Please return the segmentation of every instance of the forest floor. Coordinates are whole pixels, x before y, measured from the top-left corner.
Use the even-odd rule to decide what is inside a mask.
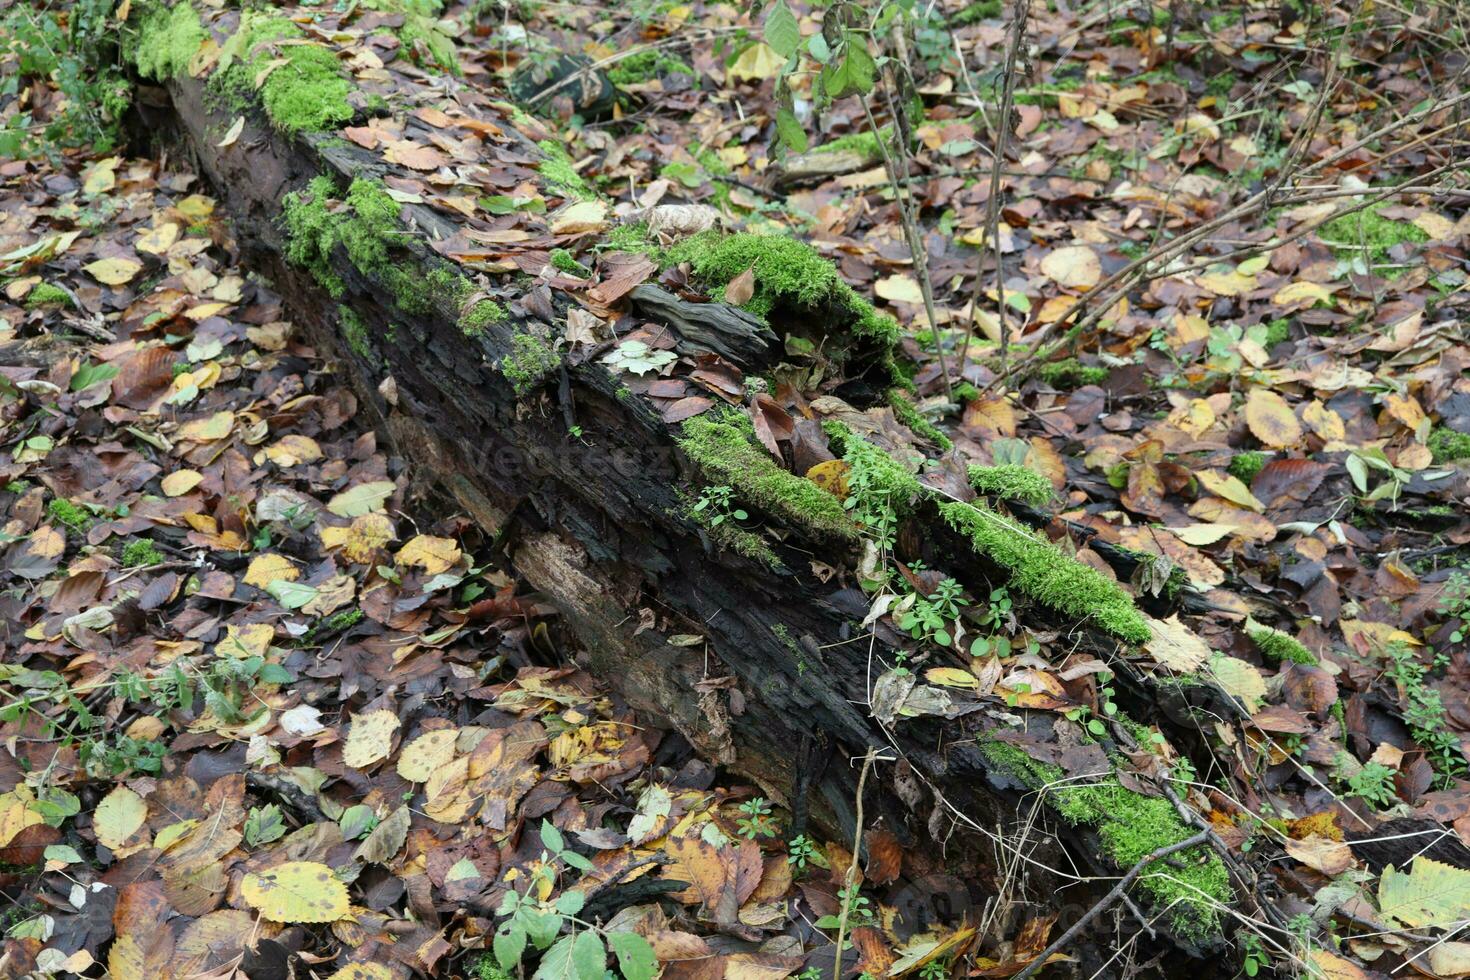
[[[422,176],[391,183],[394,193],[482,221],[489,265],[580,291],[600,238],[521,250],[525,202],[437,103],[453,88],[495,97],[513,67],[576,52],[608,62],[618,104],[611,118],[583,119],[569,99],[547,98],[542,123],[572,148],[566,164],[628,217],[659,204],[709,205],[730,225],[812,241],[857,291],[902,324],[914,398],[853,415],[894,447],[959,465],[1019,464],[1046,478],[1081,559],[1112,575],[1088,539],[1158,556],[1127,588],[1155,595],[1181,571],[1199,604],[1174,652],[1185,671],[1206,663],[1233,704],[1160,706],[1194,715],[1204,752],[1143,747],[1131,764],[1168,777],[1241,862],[1274,881],[1278,920],[1227,922],[1212,975],[1470,975],[1470,779],[1470,349],[1467,342],[1466,42],[1454,12],[1246,6],[1170,21],[1167,8],[1032,9],[1009,122],[997,126],[1011,7],[943,4],[912,15],[910,67],[924,111],[904,160],[926,261],[918,267],[861,99],[841,99],[810,120],[806,175],[775,143],[782,62],[754,20],[727,4],[638,2],[610,7],[543,3],[476,14],[453,4],[419,44],[399,44],[405,16],[323,8],[311,28],[351,37],[357,80],[401,114],[341,134]],[[0,164],[0,868],[5,976],[222,977],[502,977],[490,939],[508,920],[545,953],[536,976],[598,978],[609,961],[630,979],[830,977],[838,919],[871,976],[1015,976],[1080,915],[1066,898],[1010,893],[1004,854],[958,856],[870,830],[856,881],[846,880],[853,844],[792,832],[791,815],[606,694],[553,607],[505,571],[492,540],[368,430],[340,369],[306,342],[272,287],[238,264],[228,215],[180,160],[118,153],[41,154]],[[925,677],[1093,730],[1112,710],[1108,675],[1035,654],[1058,637],[998,631],[967,672],[936,666]],[[742,399],[738,381],[656,357],[628,385],[676,422]],[[1066,964],[1078,976],[1127,974],[1148,924],[1123,903],[1093,926],[1113,936],[1110,962]],[[1204,228],[1207,233],[1139,278],[1116,278],[1150,250]],[[57,91],[32,79],[25,106],[40,122],[63,109]],[[941,577],[912,567],[916,592],[941,605]],[[739,501],[710,496],[710,514],[739,523]],[[804,37],[819,33],[820,13],[791,3]],[[1079,308],[1099,318],[1071,342]],[[990,148],[1009,147],[995,185]]]

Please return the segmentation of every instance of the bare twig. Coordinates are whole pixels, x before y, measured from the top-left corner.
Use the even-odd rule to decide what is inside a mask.
[[[852,892],[863,831],[865,785],[869,772],[877,758],[877,748],[870,746],[864,758],[856,792],[856,809],[854,837],[851,860],[845,873],[841,907],[835,944],[833,980],[842,980],[842,954],[849,914],[853,898]]]

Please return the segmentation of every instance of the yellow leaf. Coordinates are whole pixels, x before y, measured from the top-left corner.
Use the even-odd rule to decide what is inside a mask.
[[[1253,435],[1266,445],[1275,448],[1288,448],[1299,442],[1302,436],[1302,427],[1286,401],[1279,395],[1267,389],[1258,387],[1251,390],[1247,398],[1244,411],[1247,424]]]
[[[180,227],[176,222],[166,222],[148,231],[137,240],[136,247],[139,251],[159,255],[166,253],[179,237]]]
[[[1243,508],[1259,513],[1264,511],[1265,507],[1238,478],[1212,470],[1202,470],[1197,475],[1200,483],[1211,492],[1224,499]]]
[[[549,221],[552,234],[567,235],[594,233],[602,231],[608,227],[606,202],[599,200],[577,202],[567,205],[551,215]]]
[[[1178,528],[1169,528],[1174,535],[1187,544],[1198,547],[1214,543],[1229,535],[1236,529],[1236,525],[1217,523],[1197,523]]]
[[[458,546],[452,539],[420,534],[409,540],[397,554],[396,559],[398,564],[423,568],[430,575],[442,574],[457,564],[463,555]]]
[[[890,275],[875,282],[873,287],[876,295],[892,302],[900,302],[918,305],[923,303],[922,291],[918,282],[908,275]]]
[[[422,734],[405,745],[401,751],[397,765],[398,774],[403,778],[414,783],[426,782],[432,774],[446,766],[453,759],[459,730],[455,728],[435,730]]]
[[[1086,245],[1075,245],[1054,250],[1042,259],[1040,266],[1042,272],[1063,287],[1082,290],[1090,289],[1100,281],[1102,274],[1101,264],[1095,251]]]
[[[118,286],[131,281],[142,268],[141,263],[126,258],[108,258],[98,260],[82,267],[97,280],[107,285]]]
[[[96,196],[112,190],[116,184],[116,168],[121,161],[119,157],[113,157],[99,161],[87,170],[84,179],[83,193],[87,196]]]
[[[1331,304],[1333,290],[1320,284],[1301,281],[1284,286],[1272,296],[1272,304],[1283,307],[1312,306],[1319,302]]]
[[[388,757],[391,751],[392,740],[400,725],[397,716],[390,710],[376,710],[361,715],[353,714],[348,737],[343,750],[343,763],[353,768],[364,768]]]
[[[1438,214],[1427,212],[1412,219],[1411,223],[1426,233],[1432,241],[1447,241],[1456,236],[1456,223],[1447,218]]]
[[[274,636],[274,627],[268,623],[238,625],[232,624],[227,627],[225,637],[216,644],[216,654],[237,659],[246,659],[257,656],[264,657]]]
[[[1329,876],[1335,876],[1344,872],[1352,865],[1354,859],[1351,850],[1347,844],[1316,834],[1312,834],[1301,840],[1287,840],[1284,844],[1287,853],[1297,860],[1318,871]]]
[[[1144,645],[1144,649],[1156,662],[1180,673],[1193,673],[1210,659],[1211,651],[1208,645],[1192,630],[1180,622],[1176,614],[1165,620],[1149,619],[1148,623],[1152,637]]]
[[[776,51],[763,42],[758,42],[745,49],[728,69],[727,75],[730,80],[761,80],[773,78],[779,73],[786,61]]]
[[[27,827],[44,822],[42,816],[31,807],[35,800],[29,788],[22,784],[13,791],[0,796],[0,847],[7,845],[19,832]]]
[[[297,434],[289,434],[282,437],[278,442],[264,450],[265,457],[280,467],[287,468],[303,463],[311,463],[319,460],[324,456],[317,441],[306,436]]]
[[[325,864],[306,861],[291,861],[262,872],[247,874],[241,882],[240,894],[247,904],[259,910],[265,918],[281,923],[324,923],[339,920],[349,913],[349,899],[346,887]]]
[[[387,966],[375,963],[354,963],[340,969],[329,976],[326,980],[395,980],[395,976]]]
[[[366,514],[353,519],[349,527],[323,527],[320,532],[324,547],[329,549],[341,547],[347,560],[363,565],[372,562],[394,537],[395,533],[392,521],[385,514]]]
[[[1265,679],[1256,667],[1242,660],[1222,654],[1216,654],[1210,663],[1210,669],[1220,687],[1227,693],[1239,698],[1252,714],[1258,709],[1266,693]]]
[[[1356,964],[1338,955],[1323,949],[1312,949],[1308,955],[1312,968],[1308,973],[1312,980],[1368,980],[1368,974]]]
[[[1379,908],[1384,917],[1409,927],[1418,928],[1453,925],[1470,916],[1470,871],[1436,861],[1421,855],[1415,857],[1407,874],[1390,866],[1384,869],[1378,888]]]
[[[951,667],[936,667],[928,669],[925,673],[926,680],[944,687],[961,688],[973,690],[979,690],[979,679],[973,674],[963,669]]]
[[[194,420],[181,426],[177,434],[177,441],[208,442],[216,441],[228,437],[232,431],[235,418],[231,411],[220,411],[205,419]]]
[[[806,472],[806,478],[829,493],[841,499],[845,500],[849,492],[848,475],[851,468],[845,461],[833,459],[816,464]]]
[[[386,480],[359,484],[333,496],[327,504],[328,511],[340,517],[356,517],[382,510],[385,501],[395,491],[395,483]]]
[[[214,199],[204,195],[194,194],[177,203],[174,208],[188,218],[196,220],[208,217],[213,213],[216,203]]]
[[[122,849],[143,825],[147,815],[147,805],[140,795],[125,786],[117,786],[98,803],[93,815],[93,828],[98,842],[115,851]]]
[[[282,555],[267,553],[258,556],[251,561],[243,580],[245,584],[264,590],[274,581],[296,581],[300,576],[300,572],[293,563]]]
[[[177,497],[189,492],[199,485],[203,479],[203,475],[197,471],[190,469],[186,469],[173,472],[164,477],[161,482],[162,489],[167,497]]]
[[[1206,273],[1196,277],[1196,285],[1218,296],[1238,296],[1256,287],[1255,277],[1243,275],[1235,270],[1223,273]]]

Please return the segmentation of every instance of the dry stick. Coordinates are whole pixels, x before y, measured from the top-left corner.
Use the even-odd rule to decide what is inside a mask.
[[[877,756],[877,748],[870,746],[865,756],[856,792],[856,810],[854,838],[851,861],[845,874],[843,897],[838,925],[834,958],[834,969],[832,980],[841,980],[843,946],[848,918],[853,898],[852,892],[863,830],[863,803],[865,783],[869,772]]]
[[[1001,243],[998,232],[1001,171],[1010,136],[1016,61],[1025,31],[1029,0],[1014,0],[1012,28],[1007,44],[1000,114],[993,153],[985,230],[986,239],[991,243],[996,266],[997,307],[1000,337],[1000,364],[1003,375],[1008,369],[1009,325],[1006,317]],[[959,355],[958,370],[963,381],[969,347],[978,321],[982,292],[984,251],[983,247],[977,256],[975,282],[972,289],[970,317]]]
[[[1088,305],[1092,296],[1104,294],[1104,299],[1092,304],[1093,310],[1057,340],[1028,354],[1008,371],[997,375],[983,390],[987,393],[1008,377],[1035,361],[1045,359],[1099,321],[1116,302],[1143,279],[1177,274],[1180,270],[1167,270],[1150,276],[1146,271],[1147,267],[1186,250],[1224,226],[1281,201],[1281,197],[1263,189],[1231,210],[1185,233],[1123,267],[1093,288],[1078,307]],[[1370,134],[1305,169],[1302,176],[1331,165],[1367,143],[1401,126],[1431,113],[1445,110],[1470,99],[1470,93],[1465,93],[1444,103],[1432,106]],[[1374,200],[1336,212],[1325,220],[1357,211],[1403,191],[1396,189]],[[1441,166],[1427,176],[1464,168],[1466,164]],[[1317,199],[1309,192],[1288,199],[1298,203]],[[1466,121],[1441,128],[1438,133],[1465,126]],[[1308,232],[1323,222],[1299,230],[1291,240]],[[1260,251],[1264,244],[1248,251]]]
[[[1060,937],[1043,950],[1025,969],[1013,976],[1012,980],[1026,980],[1045,965],[1050,956],[1065,946],[1103,911],[1123,896],[1126,889],[1153,862],[1177,852],[1207,842],[1209,837],[1209,832],[1202,832],[1187,839],[1158,848],[1143,858],[1122,877],[1110,892],[1097,903],[1077,922]]]

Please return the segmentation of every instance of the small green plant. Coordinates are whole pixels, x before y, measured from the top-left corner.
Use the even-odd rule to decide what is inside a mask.
[[[1428,685],[1428,668],[1419,662],[1413,649],[1403,642],[1392,642],[1384,648],[1391,663],[1384,675],[1396,684],[1403,704],[1402,716],[1416,742],[1427,749],[1431,765],[1439,773],[1442,786],[1447,789],[1453,782],[1453,778],[1466,772],[1466,759],[1460,747],[1460,741],[1449,728],[1447,716],[1439,692]]]
[[[824,868],[828,866],[826,859],[821,853],[815,842],[805,835],[798,835],[788,842],[788,864],[792,865],[798,874],[805,872],[809,864]]]
[[[741,816],[737,818],[737,832],[746,839],[751,840],[775,837],[776,828],[770,803],[764,797],[756,797],[740,805],[739,810]]]
[[[690,510],[695,514],[704,514],[710,527],[717,527],[729,519],[743,521],[748,519],[747,512],[734,506],[733,501],[733,488],[724,485],[705,487],[701,492],[699,499]]]
[[[640,376],[661,370],[677,360],[677,356],[672,350],[654,350],[641,340],[625,340],[600,360],[614,372],[627,372]]]
[[[920,980],[947,980],[949,973],[946,963],[940,959],[934,959],[923,965],[919,971]]]
[[[262,807],[250,808],[243,830],[246,843],[253,847],[280,839],[287,831],[283,811],[273,803]]]
[[[1462,643],[1467,635],[1467,621],[1470,621],[1470,576],[1462,569],[1456,569],[1450,573],[1441,590],[1437,605],[1437,612],[1454,625],[1450,638],[1451,643]]]
[[[851,929],[874,925],[877,921],[877,912],[872,907],[870,899],[860,894],[858,885],[854,884],[850,887],[840,889],[837,895],[839,906],[847,908],[847,927]],[[815,926],[819,929],[837,929],[840,924],[840,915],[824,915],[816,921]]]
[[[957,622],[963,609],[969,604],[963,594],[963,587],[953,578],[945,578],[936,587],[936,591],[927,597],[909,596],[900,604],[900,608],[907,603],[908,608],[899,613],[898,620],[899,626],[915,638],[926,639],[946,647],[951,645],[955,631],[950,625]]]
[[[1255,978],[1261,970],[1269,966],[1270,960],[1259,937],[1252,933],[1243,933],[1239,941],[1242,954],[1242,973],[1249,978]]]
[[[1394,770],[1379,763],[1370,761],[1346,778],[1345,782],[1349,788],[1349,795],[1360,798],[1376,807],[1385,808],[1398,802],[1394,779],[1395,775]]]

